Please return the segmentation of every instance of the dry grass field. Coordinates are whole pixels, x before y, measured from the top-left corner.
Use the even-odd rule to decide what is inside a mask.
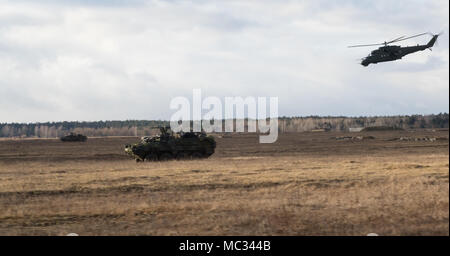
[[[136,163],[122,152],[124,144],[138,141],[134,137],[111,138],[91,138],[85,143],[64,143],[54,139],[0,139],[0,235],[63,235],[73,232],[83,235],[365,235],[372,232],[382,235],[449,235],[449,165],[448,130],[442,131],[403,131],[352,133],[303,133],[281,134],[276,144],[259,144],[257,134],[233,135],[229,138],[218,138],[216,153],[210,159],[202,160]],[[402,141],[393,139],[407,136],[414,138],[424,137],[441,138],[435,141]],[[348,139],[336,140],[335,136],[374,136],[375,139],[354,140]]]

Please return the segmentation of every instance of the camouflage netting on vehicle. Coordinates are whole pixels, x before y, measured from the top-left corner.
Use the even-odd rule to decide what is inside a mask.
[[[138,161],[164,161],[174,159],[187,159],[206,158],[212,155],[215,151],[216,143],[212,136],[208,136],[204,133],[188,132],[175,134],[164,126],[161,130],[161,134],[153,137],[142,137],[140,142],[133,145],[125,145],[125,152],[134,158]]]

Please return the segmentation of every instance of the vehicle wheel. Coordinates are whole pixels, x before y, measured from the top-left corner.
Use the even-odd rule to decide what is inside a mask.
[[[199,152],[194,152],[192,155],[192,159],[198,159],[203,157],[203,154]]]
[[[141,160],[136,158],[135,160],[137,164],[138,163],[142,161]]]
[[[173,159],[173,155],[169,153],[164,153],[160,155],[159,158],[160,161],[168,161],[172,159]]]
[[[157,155],[153,154],[150,154],[146,156],[145,159],[147,161],[158,161],[158,159]]]
[[[190,154],[187,152],[181,152],[179,153],[178,153],[176,157],[178,161],[179,160],[185,160],[190,159]]]

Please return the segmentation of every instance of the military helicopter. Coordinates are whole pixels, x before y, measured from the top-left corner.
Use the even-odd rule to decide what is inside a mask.
[[[429,33],[424,33],[408,37],[403,36],[387,42],[375,44],[359,45],[348,46],[349,48],[358,47],[365,47],[370,46],[385,45],[375,50],[372,51],[371,54],[364,58],[362,58],[361,65],[366,67],[370,64],[376,64],[380,62],[384,62],[393,61],[400,59],[406,55],[427,49],[431,50],[440,34],[435,35],[430,33]],[[390,45],[390,44],[406,40],[417,37],[426,35],[427,34],[432,35],[432,38],[427,44],[423,45],[411,46],[403,47],[396,45]]]

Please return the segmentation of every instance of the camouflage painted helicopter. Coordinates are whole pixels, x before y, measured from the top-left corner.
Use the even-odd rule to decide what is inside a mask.
[[[366,66],[370,64],[376,64],[380,62],[385,62],[398,60],[407,55],[413,53],[427,49],[431,50],[440,34],[435,35],[430,33],[424,33],[408,37],[403,36],[387,42],[375,44],[360,45],[348,46],[349,48],[358,47],[365,47],[370,46],[385,45],[375,50],[372,51],[371,54],[364,58],[362,58],[361,65]],[[432,36],[431,40],[427,44],[423,45],[411,46],[403,47],[396,45],[388,45],[393,43],[402,41],[421,36],[425,35],[428,34]]]

